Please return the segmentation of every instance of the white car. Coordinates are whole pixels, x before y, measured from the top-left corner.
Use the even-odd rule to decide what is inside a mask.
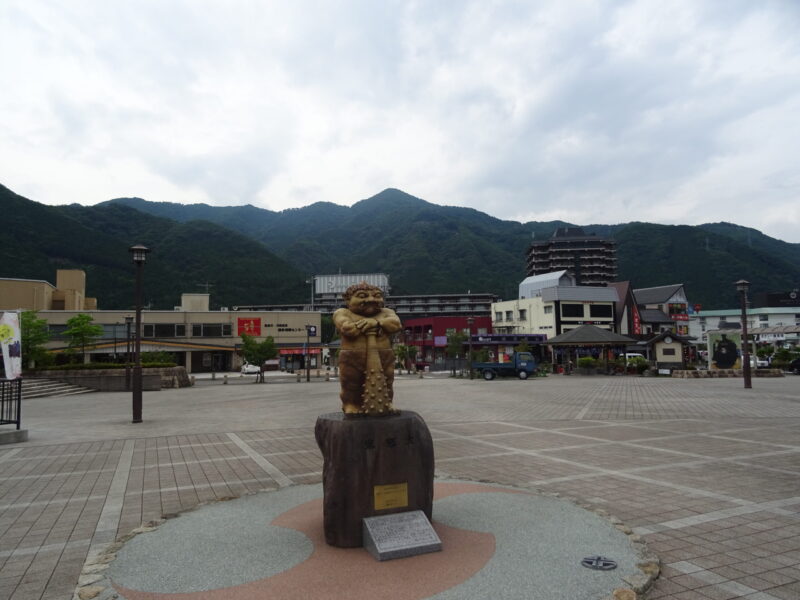
[[[261,370],[259,366],[255,365],[245,362],[242,366],[241,370],[241,374],[245,375],[248,374],[258,374]]]

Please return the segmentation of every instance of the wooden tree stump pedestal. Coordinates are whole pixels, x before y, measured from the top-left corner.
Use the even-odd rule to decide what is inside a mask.
[[[422,509],[430,521],[432,514],[434,465],[433,441],[426,424],[416,412],[402,411],[397,415],[382,417],[347,417],[342,412],[319,415],[316,423],[315,436],[324,458],[323,475],[324,503],[323,513],[325,537],[327,544],[338,547],[362,547],[362,518]]]

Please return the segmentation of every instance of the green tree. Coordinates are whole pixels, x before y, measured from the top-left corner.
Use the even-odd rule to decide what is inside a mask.
[[[52,354],[47,351],[43,346],[50,340],[50,336],[46,320],[38,318],[36,311],[24,311],[20,316],[22,362],[23,368],[27,368],[32,364],[35,366],[45,366],[52,362]]]
[[[471,357],[471,362],[480,362],[478,363],[490,362],[490,357],[488,348],[482,348],[478,350],[473,350]]]
[[[467,335],[463,332],[453,330],[447,334],[447,340],[446,353],[449,358],[452,359],[452,373],[454,377],[456,373],[455,359],[461,357],[463,353],[463,346],[467,339]]]
[[[409,362],[413,365],[415,361],[418,350],[417,346],[409,345],[407,348]]]
[[[321,317],[321,342],[324,344],[328,344],[338,338],[338,335],[332,319],[332,315],[324,314]]]
[[[527,352],[531,352],[531,349],[526,340],[524,340],[513,349],[517,353]]]
[[[73,352],[80,348],[84,362],[86,354],[85,350],[86,346],[95,343],[103,334],[103,326],[93,324],[93,317],[87,314],[79,314],[69,319],[66,323],[67,328],[62,335],[68,338],[68,346]]]
[[[408,369],[408,363],[407,365],[408,357],[408,346],[401,344],[397,344],[394,348],[395,355],[398,361],[402,368]]]
[[[278,356],[278,351],[272,336],[267,336],[262,342],[258,342],[254,337],[246,334],[242,334],[242,354],[248,363],[262,367],[266,361],[274,358]],[[263,370],[257,374],[256,381],[264,383]]]

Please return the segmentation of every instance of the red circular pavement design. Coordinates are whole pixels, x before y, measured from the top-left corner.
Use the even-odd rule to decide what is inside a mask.
[[[308,559],[290,569],[267,578],[221,589],[182,593],[159,593],[138,591],[115,585],[117,591],[130,600],[276,600],[299,598],[365,600],[386,597],[390,590],[392,600],[417,600],[429,597],[466,581],[486,565],[496,551],[494,534],[470,531],[432,523],[442,542],[443,551],[383,562],[377,561],[362,548],[345,549],[332,547],[325,543],[322,525],[322,498],[296,506],[274,519],[270,525],[294,529],[306,535],[313,544],[314,550]],[[436,483],[435,500],[458,494],[493,492],[524,493],[516,490],[485,485],[457,483]],[[220,563],[219,568],[224,569],[226,564]]]

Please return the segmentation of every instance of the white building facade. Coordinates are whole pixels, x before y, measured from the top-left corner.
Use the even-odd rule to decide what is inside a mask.
[[[748,333],[754,335],[758,343],[769,343],[776,346],[790,345],[795,346],[800,345],[800,334],[796,330],[800,330],[800,310],[796,307],[784,307],[780,308],[751,308],[747,310],[747,321]],[[708,340],[706,334],[709,331],[731,329],[741,329],[741,308],[731,309],[702,311],[694,313],[689,316],[689,334],[704,343]]]
[[[615,306],[618,300],[617,290],[609,287],[575,286],[574,278],[565,271],[560,271],[526,278],[519,286],[520,297],[515,300],[492,303],[492,325],[494,333],[533,334],[542,334],[550,338],[584,324],[590,324],[615,332]]]

